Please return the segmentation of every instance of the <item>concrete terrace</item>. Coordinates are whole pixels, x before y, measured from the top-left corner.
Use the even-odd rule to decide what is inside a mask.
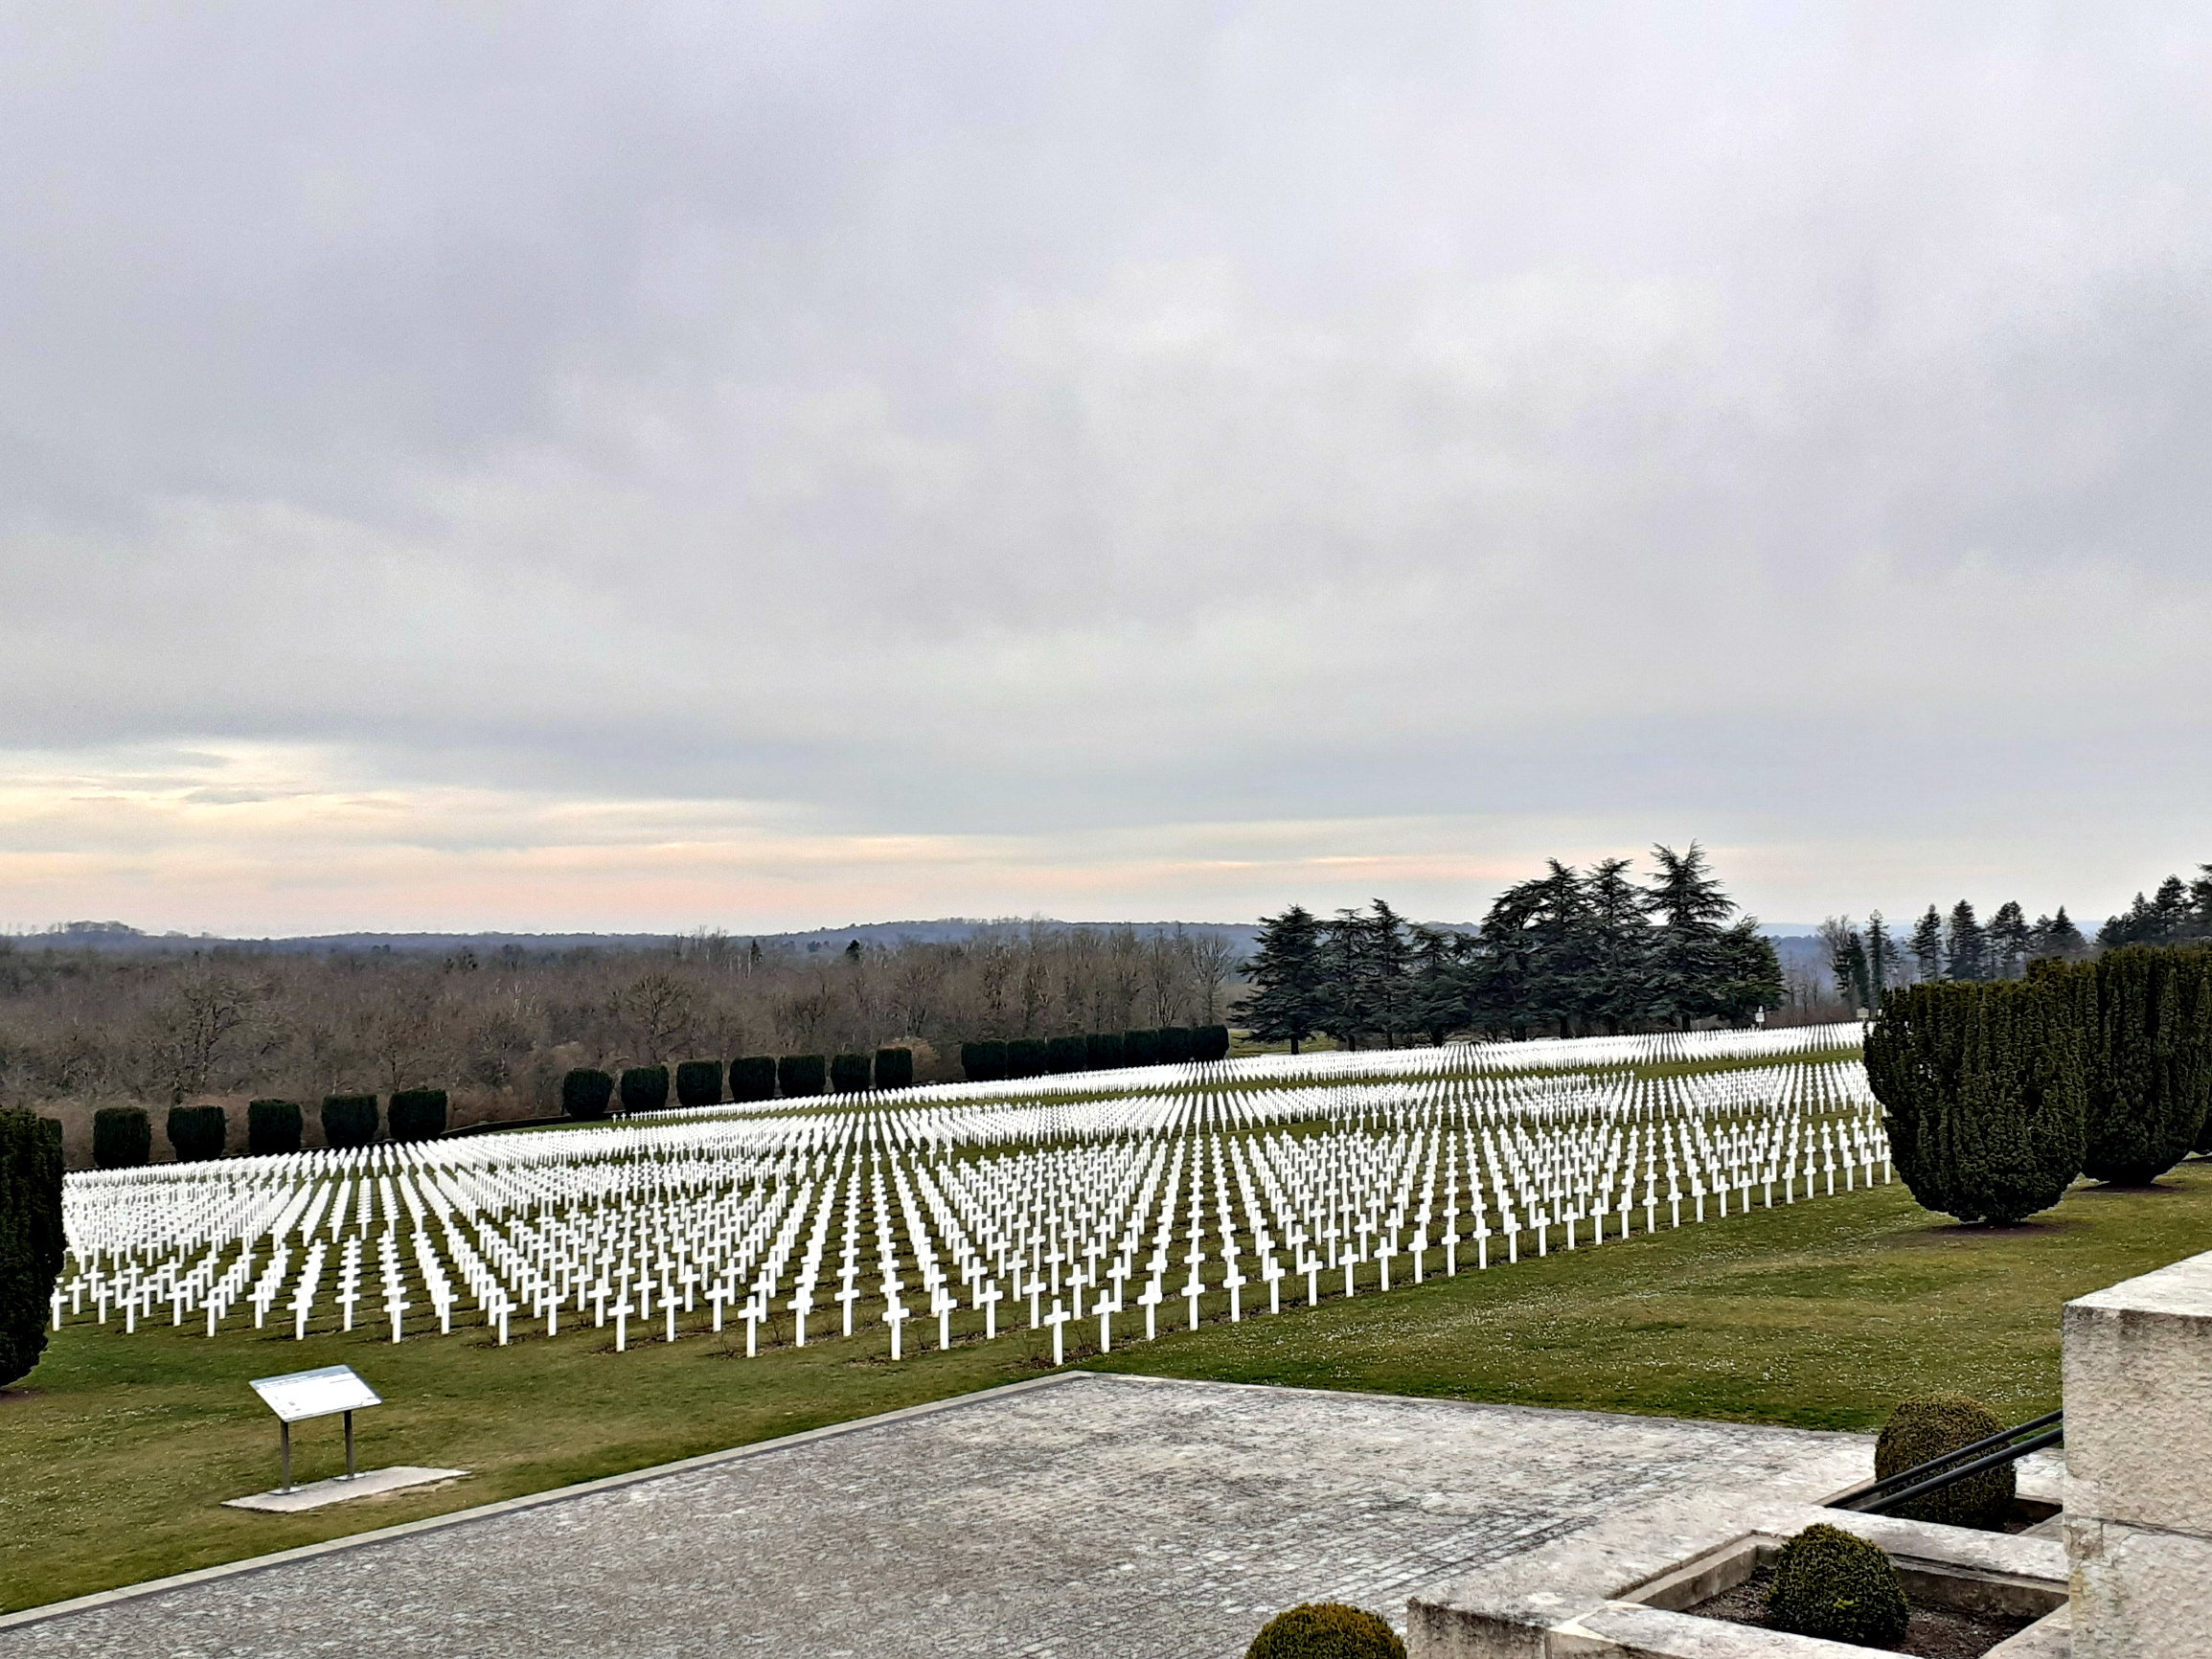
[[[0,1651],[47,1659],[286,1659],[299,1654],[468,1655],[492,1659],[619,1653],[629,1659],[759,1650],[810,1656],[953,1652],[1087,1659],[1236,1659],[1266,1617],[1301,1600],[1342,1599],[1382,1610],[1400,1626],[1410,1591],[1538,1546],[1615,1508],[1699,1486],[1813,1500],[1871,1470],[1869,1439],[1790,1429],[1074,1373],[645,1472],[0,1621]]]

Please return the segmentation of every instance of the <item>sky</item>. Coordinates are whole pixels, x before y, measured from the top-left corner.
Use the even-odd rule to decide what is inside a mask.
[[[772,929],[955,914],[1220,920],[1384,897],[1416,916],[1465,920],[1539,865],[1701,840],[1736,897],[1769,920],[2009,899],[2093,918],[2211,855],[2212,21],[2201,6],[1429,5],[345,5],[13,8],[0,24],[0,925],[107,917],[182,931]]]

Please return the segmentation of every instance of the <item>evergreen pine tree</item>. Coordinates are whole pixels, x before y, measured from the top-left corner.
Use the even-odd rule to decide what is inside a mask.
[[[2069,962],[2081,961],[2089,953],[2089,942],[2068,916],[2064,906],[2061,905],[2051,920],[2041,941],[2042,953]]]
[[[2027,961],[2032,953],[2033,930],[2018,901],[2007,900],[1993,916],[1987,929],[1988,967],[1992,978],[2016,979],[2023,976]]]
[[[1317,1024],[1348,1048],[1357,1050],[1366,1030],[1366,973],[1364,958],[1369,931],[1368,919],[1357,909],[1341,909],[1334,920],[1320,923],[1317,958],[1320,968]]]
[[[1373,899],[1373,915],[1365,920],[1358,963],[1360,1025],[1380,1034],[1385,1046],[1397,1047],[1412,1025],[1407,936],[1404,921],[1384,899]]]
[[[2057,1203],[2082,1167],[2084,1141],[2083,1081],[2078,1025],[2068,996],[2079,997],[2064,972],[2003,984],[1925,983],[1890,992],[1865,1040],[1865,1062],[1872,1090],[1883,1106],[1893,1163],[1921,1204],[1969,1222],[2013,1223]]]
[[[1950,916],[1945,943],[1950,978],[1957,981],[1979,982],[1990,978],[1986,932],[1978,922],[1972,903],[1962,898],[1954,906]]]
[[[1254,1039],[1264,1042],[1288,1041],[1294,1055],[1320,1026],[1321,992],[1320,928],[1312,915],[1295,903],[1277,916],[1261,920],[1255,953],[1240,969],[1254,988],[1243,1004],[1244,1016]]]
[[[1868,1007],[1878,1011],[1887,987],[1890,970],[1895,955],[1895,946],[1888,934],[1881,911],[1869,912],[1865,940],[1865,947],[1872,999]]]
[[[57,1125],[25,1109],[0,1109],[0,1387],[31,1373],[47,1344],[51,1294],[63,1261],[65,1247],[62,1213],[63,1157]]]
[[[1910,952],[1914,959],[1918,979],[1925,983],[1940,980],[1944,975],[1944,924],[1938,909],[1932,904],[1916,924],[1910,939]]]
[[[1426,927],[1415,928],[1411,988],[1411,1013],[1414,1026],[1432,1045],[1441,1046],[1451,1033],[1467,1023],[1466,1000],[1459,961],[1463,946],[1458,935]]]
[[[2146,1184],[2180,1161],[2198,1143],[2212,1097],[2212,953],[2199,947],[2130,946],[2115,948],[2075,971],[2094,983],[2094,1010],[2085,1011],[2087,1143],[2083,1170],[2096,1180],[2124,1185]]]

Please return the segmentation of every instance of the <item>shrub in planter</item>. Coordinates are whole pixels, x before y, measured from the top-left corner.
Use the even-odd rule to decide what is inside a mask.
[[[1266,1625],[1247,1649],[1246,1659],[1405,1659],[1407,1649],[1383,1618],[1374,1613],[1338,1602],[1305,1603],[1279,1614]]]
[[[1158,1056],[1161,1063],[1183,1063],[1193,1059],[1193,1034],[1188,1027],[1164,1027],[1158,1031]]]
[[[1904,1634],[1910,1613],[1893,1563],[1880,1546],[1824,1522],[1808,1528],[1786,1542],[1778,1554],[1767,1608],[1771,1622],[1782,1629],[1829,1641],[1885,1648],[1894,1646]]]
[[[868,1092],[873,1082],[873,1066],[869,1056],[855,1054],[839,1054],[832,1057],[830,1071],[831,1092],[838,1094],[855,1094]]]
[[[887,1047],[877,1050],[874,1060],[875,1087],[879,1090],[907,1088],[913,1085],[914,1070],[912,1050],[900,1047]]]
[[[961,1053],[964,1075],[969,1081],[1003,1080],[1009,1076],[1007,1044],[993,1039],[962,1044]]]
[[[777,1062],[778,1082],[784,1096],[819,1096],[825,1092],[827,1064],[824,1057],[819,1055],[783,1056]]]
[[[373,1094],[326,1096],[321,1108],[321,1120],[326,1146],[337,1148],[360,1148],[372,1145],[376,1140],[378,1128],[377,1098]]]
[[[674,1083],[678,1104],[684,1107],[702,1107],[721,1103],[723,1091],[723,1068],[720,1061],[710,1059],[680,1062],[675,1069]]]
[[[182,1163],[217,1160],[223,1156],[227,1144],[227,1125],[222,1106],[203,1105],[173,1105],[169,1109],[165,1129],[176,1161]]]
[[[1092,1070],[1106,1070],[1120,1068],[1124,1063],[1122,1035],[1118,1033],[1093,1033],[1085,1038],[1087,1067]]]
[[[1877,1479],[1885,1479],[1999,1432],[2006,1426],[1990,1409],[1969,1397],[1951,1396],[1904,1401],[1879,1433],[1876,1455]],[[1893,1511],[1904,1518],[1962,1526],[1993,1525],[2011,1503],[2016,1491],[2015,1466],[2008,1464],[1987,1470],[1922,1497]]]
[[[1228,1028],[1221,1023],[1194,1029],[1192,1059],[1210,1062],[1225,1059],[1229,1054],[1230,1042]]]
[[[2057,1203],[2083,1167],[2084,1096],[2078,1012],[2082,982],[2070,972],[2040,973],[2025,981],[1920,984],[1889,991],[1864,1043],[1865,1064],[1872,1091],[1882,1103],[1894,1165],[1919,1203],[1969,1222],[2013,1223]]]
[[[262,1099],[249,1102],[248,1109],[248,1150],[251,1155],[261,1156],[291,1153],[301,1150],[304,1131],[304,1114],[300,1103],[288,1100]]]
[[[1007,1042],[1007,1078],[1025,1079],[1045,1075],[1048,1063],[1048,1046],[1042,1039],[1021,1038]]]
[[[100,1169],[139,1168],[150,1162],[150,1122],[145,1108],[135,1107],[101,1107],[94,1116],[94,1163]]]
[[[444,1134],[448,1122],[448,1098],[445,1090],[419,1089],[394,1092],[387,1101],[387,1118],[391,1139],[395,1142],[418,1142],[435,1139]]]
[[[1088,1053],[1086,1039],[1080,1035],[1066,1035],[1050,1038],[1047,1043],[1046,1067],[1049,1072],[1058,1075],[1088,1070]]]
[[[563,1078],[561,1091],[562,1111],[572,1120],[590,1122],[607,1117],[614,1089],[614,1079],[606,1071],[591,1068],[579,1068],[569,1071]]]
[[[25,1110],[0,1110],[0,1387],[17,1380],[34,1368],[47,1343],[51,1294],[65,1253],[62,1215],[63,1160],[58,1123]]]
[[[774,1057],[755,1056],[734,1059],[729,1066],[729,1086],[733,1102],[744,1102],[772,1100],[777,1094],[777,1062]]]
[[[628,1114],[656,1111],[667,1105],[670,1079],[667,1067],[657,1066],[625,1068],[620,1077],[619,1093],[624,1113]]]
[[[1124,1034],[1123,1046],[1126,1065],[1144,1066],[1158,1063],[1160,1059],[1159,1032],[1152,1030],[1132,1030]]]

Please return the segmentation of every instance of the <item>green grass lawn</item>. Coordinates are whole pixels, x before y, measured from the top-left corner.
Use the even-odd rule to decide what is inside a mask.
[[[1039,1375],[1049,1344],[1027,1333],[935,1352],[933,1325],[908,1326],[909,1358],[893,1367],[883,1332],[743,1358],[742,1335],[638,1342],[621,1355],[589,1325],[496,1348],[480,1331],[380,1343],[371,1329],[294,1342],[277,1334],[73,1326],[57,1335],[37,1371],[0,1400],[0,1604],[11,1609],[406,1520]],[[1549,1257],[1232,1326],[1213,1309],[1205,1327],[1083,1360],[1103,1370],[1866,1430],[1901,1397],[1944,1389],[1974,1393],[2015,1421],[2059,1403],[2059,1308],[2068,1298],[2212,1246],[2212,1163],[2184,1166],[2150,1191],[2079,1190],[2036,1224],[1997,1232],[1962,1228],[1917,1209],[1901,1184]],[[245,1379],[343,1361],[356,1367],[391,1402],[360,1418],[362,1466],[405,1463],[472,1468],[468,1481],[289,1518],[224,1510],[219,1500],[274,1484],[277,1430]],[[314,1479],[343,1468],[335,1421],[295,1431],[296,1476]],[[1162,1307],[1163,1325],[1180,1325],[1184,1303]],[[1117,1340],[1142,1325],[1123,1315]]]

